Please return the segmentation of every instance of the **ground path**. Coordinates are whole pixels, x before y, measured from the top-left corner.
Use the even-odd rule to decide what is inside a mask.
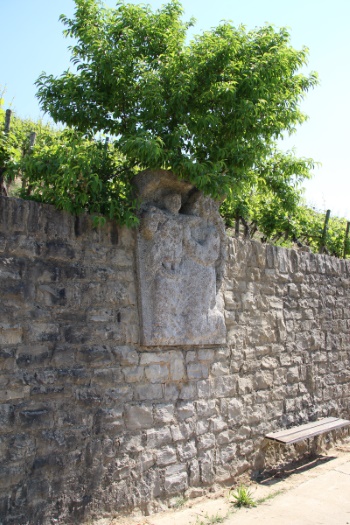
[[[260,502],[255,508],[245,509],[235,509],[229,501],[227,495],[227,490],[211,497],[196,499],[186,503],[181,509],[163,512],[149,516],[132,516],[128,518],[102,519],[95,521],[93,525],[213,525],[220,522],[226,525],[350,525],[350,443],[346,443],[328,451],[327,455],[323,455],[279,477],[273,477],[259,484],[254,482],[250,487],[251,493],[254,499]]]

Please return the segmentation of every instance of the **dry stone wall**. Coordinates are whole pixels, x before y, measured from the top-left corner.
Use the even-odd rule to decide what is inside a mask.
[[[110,224],[95,231],[87,217],[74,218],[45,205],[0,197],[0,525],[34,525],[83,523],[91,517],[127,511],[136,507],[151,513],[160,502],[182,494],[197,496],[219,483],[228,482],[243,471],[263,467],[264,433],[326,415],[350,418],[350,263],[338,259],[228,239],[226,274],[222,288],[228,343],[222,346],[141,347],[140,340],[135,258],[136,233]]]

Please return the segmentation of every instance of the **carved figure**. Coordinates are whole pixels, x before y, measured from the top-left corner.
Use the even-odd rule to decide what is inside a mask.
[[[217,304],[217,293],[220,280],[223,249],[223,226],[214,202],[198,192],[181,192],[176,184],[173,189],[166,178],[167,184],[160,184],[157,192],[152,191],[152,198],[148,197],[142,208],[138,241],[138,260],[140,283],[143,344],[153,346],[211,344],[222,344],[226,341],[224,318]]]

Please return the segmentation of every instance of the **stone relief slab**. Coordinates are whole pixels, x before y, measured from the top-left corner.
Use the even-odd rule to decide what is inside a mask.
[[[226,332],[221,297],[219,293],[224,265],[225,239],[224,225],[218,211],[218,204],[201,193],[188,183],[180,180],[169,171],[145,171],[135,177],[134,182],[141,200],[140,221],[137,244],[137,255],[140,297],[141,334],[141,344],[149,346],[204,345],[223,345],[226,341]]]

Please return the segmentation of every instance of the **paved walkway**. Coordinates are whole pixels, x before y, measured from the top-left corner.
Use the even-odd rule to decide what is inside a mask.
[[[175,511],[174,510],[152,515],[148,517],[136,516],[127,519],[99,520],[93,525],[214,525],[219,522],[228,525],[350,525],[350,443],[329,451],[327,456],[323,456],[297,469],[284,478],[273,478],[261,484],[252,484],[251,489],[252,497],[260,503],[254,508],[236,510],[230,504],[226,495],[213,499],[205,498],[187,503],[185,508]]]

